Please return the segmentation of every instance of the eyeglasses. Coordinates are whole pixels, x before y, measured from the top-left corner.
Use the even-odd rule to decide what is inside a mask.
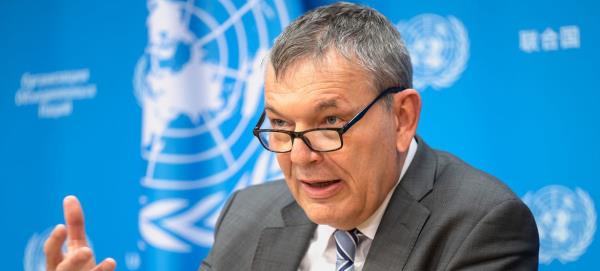
[[[252,133],[257,137],[264,148],[272,152],[279,153],[286,153],[292,150],[294,139],[299,137],[312,151],[319,152],[329,152],[338,150],[343,147],[343,140],[342,135],[361,119],[362,119],[367,112],[378,100],[387,95],[398,93],[406,89],[402,87],[394,87],[386,89],[382,92],[370,103],[363,109],[359,112],[347,123],[343,127],[337,128],[316,128],[298,132],[278,129],[259,129],[266,117],[266,113],[264,110]]]

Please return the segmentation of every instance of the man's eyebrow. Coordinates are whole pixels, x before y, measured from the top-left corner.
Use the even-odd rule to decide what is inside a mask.
[[[318,111],[322,111],[326,110],[330,108],[337,108],[338,106],[337,100],[335,99],[329,99],[325,100],[322,100],[318,102],[316,108]]]
[[[265,106],[265,111],[268,111],[278,115],[284,115],[282,114],[274,108],[272,106],[268,105]]]

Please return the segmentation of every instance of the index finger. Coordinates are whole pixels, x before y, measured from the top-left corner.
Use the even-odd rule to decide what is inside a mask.
[[[71,195],[66,197],[63,202],[64,216],[67,228],[68,241],[67,244],[70,250],[76,248],[87,246],[87,242],[85,232],[84,220],[83,211],[80,203],[76,197]]]

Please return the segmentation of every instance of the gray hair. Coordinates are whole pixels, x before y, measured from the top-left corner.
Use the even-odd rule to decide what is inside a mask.
[[[277,39],[269,55],[269,60],[274,70],[276,78],[280,78],[295,61],[306,58],[318,60],[325,56],[331,48],[347,59],[361,66],[372,78],[374,87],[379,91],[392,87],[412,88],[412,68],[409,54],[398,31],[387,18],[377,11],[371,8],[355,4],[343,2],[317,8],[303,15],[290,24]]]

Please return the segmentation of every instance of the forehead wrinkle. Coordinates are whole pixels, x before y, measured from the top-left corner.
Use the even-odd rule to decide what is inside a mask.
[[[336,97],[334,98],[328,98],[322,99],[316,102],[314,107],[316,111],[324,111],[331,108],[338,108],[340,107],[338,102],[340,99],[340,97]],[[265,104],[265,110],[279,115],[283,115],[282,113],[278,111],[275,107],[269,104]]]
[[[335,84],[345,80],[349,84],[353,84],[363,80],[371,87],[373,87],[372,74],[350,59],[333,50],[328,50],[322,57],[303,57],[290,63],[285,72],[279,75],[273,74],[273,79],[275,83],[284,84],[289,80],[299,75],[295,71],[300,68],[307,68],[313,70],[304,77],[300,81],[306,84],[312,84],[316,83],[313,77],[317,74],[326,75],[324,79],[321,77],[322,82],[317,83],[326,86],[331,83]],[[269,72],[276,73],[271,65],[269,65]]]
[[[367,73],[337,54],[329,54],[321,59],[314,59],[306,58],[298,60],[291,64],[288,70],[279,79],[275,74],[271,64],[266,72],[265,89],[265,108],[271,113],[282,115],[282,112],[302,106],[302,111],[319,112],[330,109],[336,109],[350,107],[352,111],[363,106],[363,99],[351,99],[356,94],[357,86],[362,91],[369,92],[372,87]],[[302,113],[295,110],[288,113]]]

